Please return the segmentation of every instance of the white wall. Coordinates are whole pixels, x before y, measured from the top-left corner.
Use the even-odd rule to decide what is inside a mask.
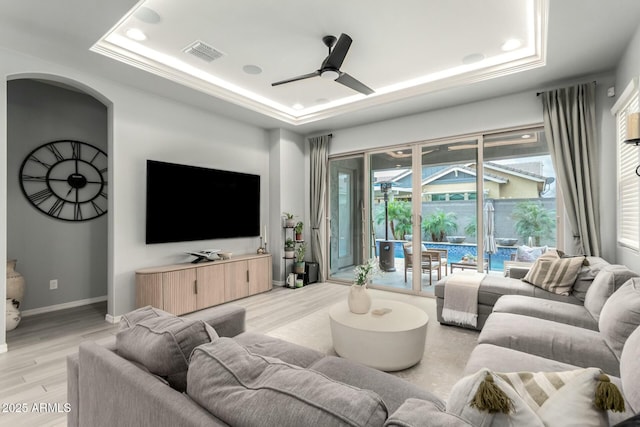
[[[54,219],[35,209],[26,199],[21,191],[18,177],[21,164],[27,155],[38,146],[54,140],[67,139],[87,142],[107,152],[107,109],[100,102],[85,94],[31,80],[11,80],[8,90],[8,106],[7,219],[7,256],[18,261],[16,269],[26,278],[26,293],[20,309],[25,310],[107,296],[107,217],[103,216],[89,221],[73,222]],[[50,279],[58,279],[58,290],[49,290]]]
[[[640,27],[639,27],[625,52],[616,72],[616,89],[618,93],[621,93],[633,78],[640,76]],[[617,252],[618,262],[628,265],[636,271],[640,271],[640,254],[636,251],[617,245]],[[615,183],[616,175],[615,173],[616,163],[613,163],[611,169],[611,178]],[[610,209],[613,211],[611,215],[612,221],[616,221],[617,213],[614,209]],[[616,188],[614,184],[613,189],[615,195]],[[615,228],[612,236],[616,236]],[[613,202],[610,206],[617,206]]]
[[[210,114],[204,111],[84,73],[77,69],[45,61],[0,48],[0,164],[0,176],[7,177],[6,147],[6,80],[18,77],[34,77],[65,80],[86,90],[108,106],[111,125],[109,132],[109,176],[110,188],[109,211],[109,264],[108,269],[109,315],[117,316],[134,308],[135,282],[134,271],[139,268],[190,260],[182,253],[186,250],[216,247],[227,249],[237,254],[254,252],[259,243],[258,238],[250,238],[151,245],[144,244],[145,192],[145,162],[148,158],[256,174],[261,176],[261,216],[263,224],[268,221],[269,203],[269,157],[267,133],[262,129]],[[3,177],[0,187],[0,249],[0,256],[6,257],[6,181]],[[0,307],[0,352],[4,343],[4,305]],[[212,208],[226,209],[232,214],[233,207],[217,201],[211,196]],[[0,293],[7,292],[3,265],[0,280]]]

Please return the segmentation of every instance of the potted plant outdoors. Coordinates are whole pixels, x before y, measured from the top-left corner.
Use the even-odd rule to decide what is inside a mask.
[[[378,271],[378,265],[375,259],[370,259],[364,264],[357,266],[354,271],[355,275],[355,280],[350,289],[348,297],[348,305],[351,312],[355,314],[365,314],[369,312],[371,305],[371,298],[368,292],[367,284]]]
[[[305,272],[305,263],[304,259],[306,250],[306,243],[302,243],[297,245],[295,249],[295,253],[294,272],[299,274]]]
[[[287,212],[283,212],[283,216],[285,224],[285,227],[293,228],[294,227],[296,223],[295,222],[294,215],[291,213]]]
[[[437,209],[423,220],[422,227],[428,239],[430,237],[432,242],[443,242],[448,234],[452,234],[453,232],[457,231],[458,227],[456,220],[458,219],[454,212],[449,212],[445,213],[442,209]]]
[[[406,235],[411,233],[412,228],[411,221],[411,203],[401,200],[393,200],[388,202],[387,209],[387,217],[389,222],[389,226],[393,239],[401,240],[405,238]],[[378,209],[375,215],[376,224],[385,224],[385,210],[383,204],[380,209]]]
[[[300,222],[297,222],[294,228],[295,234],[295,240],[299,242],[303,241],[303,222],[299,221]]]
[[[547,209],[540,202],[530,201],[520,202],[515,206],[511,216],[515,221],[515,229],[516,233],[524,243],[527,239],[532,236],[535,246],[541,246],[541,239],[552,239],[555,228],[555,212]]]
[[[284,253],[284,257],[287,259],[293,259],[295,254],[295,243],[292,238],[288,238],[285,242]]]

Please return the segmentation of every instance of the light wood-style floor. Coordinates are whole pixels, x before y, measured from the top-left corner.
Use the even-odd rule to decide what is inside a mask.
[[[26,413],[0,413],[0,427],[31,427],[66,426],[66,413],[43,413],[33,412],[43,403],[58,403],[61,409],[66,402],[66,356],[77,351],[78,345],[85,340],[102,340],[116,334],[119,326],[105,322],[106,302],[27,317],[25,317],[16,330],[7,333],[8,352],[0,355],[0,409],[17,409],[9,406],[17,404],[26,408]],[[313,346],[316,336],[308,332],[318,328],[324,317],[317,317],[332,305],[345,299],[349,290],[348,286],[326,283],[321,283],[294,290],[275,286],[272,291],[229,303],[244,306],[247,310],[247,330],[264,333],[270,333],[303,345]],[[414,371],[400,371],[399,376],[406,377],[411,374],[419,385],[431,389],[437,376],[444,372],[451,376],[441,381],[448,383],[451,378],[457,378],[475,341],[477,335],[474,331],[443,327],[433,317],[429,324],[428,340],[436,347],[437,352],[426,351],[423,366]],[[424,298],[378,291],[373,291],[427,307],[430,315],[435,317],[435,301]],[[331,348],[330,339],[322,345]],[[301,332],[299,325],[306,325],[307,329]],[[429,366],[438,368],[435,372]],[[445,388],[438,392],[449,391]]]

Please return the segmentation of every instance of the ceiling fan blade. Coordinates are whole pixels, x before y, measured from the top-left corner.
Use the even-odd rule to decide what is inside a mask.
[[[322,65],[322,68],[331,68],[337,70],[339,70],[343,62],[352,42],[351,37],[343,33],[340,37],[328,56]]]
[[[346,73],[340,73],[340,75],[335,81],[344,85],[350,88],[366,95],[369,95],[375,92],[370,88]]]
[[[318,70],[316,71],[308,74],[302,75],[288,79],[272,83],[272,86],[275,86],[284,84],[314,77],[320,76],[320,71]]]

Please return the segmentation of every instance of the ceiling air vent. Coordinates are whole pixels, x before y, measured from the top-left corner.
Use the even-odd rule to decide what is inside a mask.
[[[201,41],[195,41],[184,49],[182,50],[186,53],[190,54],[199,58],[207,62],[211,62],[223,56],[224,54],[211,46],[206,44]]]

